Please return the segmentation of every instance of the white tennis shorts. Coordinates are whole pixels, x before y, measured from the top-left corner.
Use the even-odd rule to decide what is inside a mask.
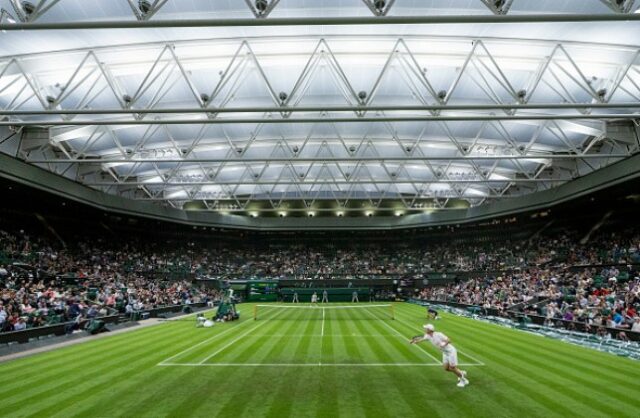
[[[442,352],[442,362],[445,364],[449,364],[449,365],[454,367],[458,365],[458,362],[457,351],[453,346],[449,345],[447,350]]]

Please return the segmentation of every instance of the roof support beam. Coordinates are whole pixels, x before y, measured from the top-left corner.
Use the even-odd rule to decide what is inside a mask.
[[[115,184],[120,185],[137,186],[141,185],[148,186],[182,186],[215,185],[291,185],[298,184],[302,185],[323,184],[333,185],[338,184],[346,185],[355,184],[367,185],[372,184],[393,184],[398,185],[415,183],[422,184],[474,184],[497,183],[537,183],[552,182],[554,183],[572,181],[572,178],[532,178],[530,179],[479,179],[473,180],[455,179],[433,180],[412,179],[410,180],[358,180],[348,181],[329,179],[319,179],[312,182],[303,180],[298,181],[273,179],[275,180],[239,181],[169,181],[165,182],[161,181],[125,181],[116,183],[100,181],[90,182],[83,182],[88,186],[110,186]]]
[[[133,114],[175,114],[208,113],[285,113],[324,112],[328,113],[337,112],[363,112],[390,111],[440,111],[453,110],[460,111],[509,110],[567,109],[640,109],[640,102],[624,102],[614,103],[538,103],[516,104],[501,103],[491,104],[456,104],[434,105],[387,105],[347,106],[296,106],[278,107],[266,106],[211,108],[205,107],[166,108],[106,109],[53,109],[31,110],[8,110],[0,109],[0,115],[5,116],[63,115],[91,115],[122,114],[128,115]],[[555,116],[562,119],[561,115]]]
[[[256,163],[289,162],[293,163],[336,162],[354,163],[363,162],[437,161],[454,161],[475,160],[479,161],[486,160],[534,160],[543,159],[560,160],[585,159],[628,158],[630,154],[531,154],[527,155],[499,155],[435,156],[423,157],[419,156],[399,157],[360,157],[348,158],[326,157],[304,158],[281,158],[277,157],[259,158],[194,158],[142,159],[138,158],[124,159],[44,159],[36,158],[27,160],[28,163],[37,164],[80,163],[88,163],[92,164],[99,163],[105,164],[114,163],[169,163]]]
[[[283,26],[372,25],[412,25],[466,24],[473,23],[487,24],[516,23],[597,22],[628,21],[640,21],[640,14],[611,14],[534,14],[512,15],[448,15],[406,16],[364,17],[360,16],[340,17],[286,18],[275,18],[261,19],[249,18],[215,19],[176,19],[129,21],[94,21],[19,23],[12,24],[0,23],[0,30],[14,31],[31,30],[57,30],[116,29],[196,27],[243,27],[264,26],[268,27]]]
[[[580,114],[512,115],[471,115],[467,116],[453,115],[424,116],[420,115],[410,116],[345,117],[301,118],[288,118],[284,119],[266,118],[243,118],[213,119],[191,118],[145,120],[133,119],[50,121],[45,120],[35,121],[0,121],[0,126],[78,126],[99,125],[103,126],[124,125],[190,125],[213,124],[290,124],[313,123],[363,123],[386,122],[418,122],[441,121],[458,121],[462,122],[477,121],[525,121],[548,120],[636,120],[640,119],[640,114],[616,114]]]

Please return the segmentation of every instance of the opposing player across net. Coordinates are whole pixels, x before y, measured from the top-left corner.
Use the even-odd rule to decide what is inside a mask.
[[[356,306],[345,305],[333,306],[310,306],[274,305],[254,305],[253,312],[253,316],[254,320],[262,320],[276,318],[279,320],[330,320],[334,319],[345,320],[394,320],[394,305],[388,304],[354,305]]]

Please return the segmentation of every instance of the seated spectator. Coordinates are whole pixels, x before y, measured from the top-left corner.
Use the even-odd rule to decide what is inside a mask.
[[[14,323],[13,330],[16,331],[21,331],[26,329],[27,327],[26,322],[24,318],[19,318],[15,325]]]
[[[640,317],[636,317],[631,328],[631,331],[640,333]]]

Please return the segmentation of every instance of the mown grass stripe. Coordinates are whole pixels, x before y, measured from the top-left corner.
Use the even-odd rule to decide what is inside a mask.
[[[222,416],[220,411],[228,405],[234,402],[234,398],[239,392],[246,393],[247,388],[252,387],[252,383],[256,383],[256,376],[260,374],[251,368],[231,367],[224,372],[212,372],[208,367],[197,367],[193,368],[185,368],[195,370],[192,376],[192,380],[195,384],[195,388],[193,384],[189,385],[189,381],[176,383],[184,387],[196,389],[183,393],[173,394],[172,398],[182,399],[177,405],[174,399],[165,406],[160,405],[161,410],[165,411],[166,416],[199,415],[201,410],[203,416]],[[259,347],[259,338],[254,343],[243,347],[234,346],[233,351],[241,351],[240,355],[244,355],[250,359]],[[247,394],[247,399],[251,396]]]
[[[397,357],[398,353],[410,353],[408,342],[401,339],[401,337],[393,335],[382,337],[375,339],[371,339],[370,346],[373,351],[380,353],[381,361],[391,364],[399,361]],[[398,374],[390,368],[382,368],[386,371],[385,375],[388,389],[390,393],[388,399],[392,400],[395,405],[392,409],[395,414],[404,415],[413,410],[411,406],[415,401],[408,398],[404,395],[407,382],[402,382],[394,376]],[[381,325],[380,320],[373,320],[360,324],[361,330],[365,333],[371,330],[378,330]],[[460,408],[447,408],[446,414],[448,415]],[[441,394],[444,392],[437,387],[434,389]],[[424,362],[424,357],[420,356],[418,362]],[[425,373],[434,373],[435,371],[422,372]],[[404,411],[398,411],[401,407]],[[429,414],[438,416],[440,414]],[[439,368],[436,372],[440,373]],[[428,390],[434,390],[432,387]]]
[[[261,329],[256,338],[263,339],[264,344],[259,351],[251,354],[251,357],[243,360],[252,363],[278,362],[283,360],[278,359],[284,357],[286,362],[291,355],[292,346],[296,344],[305,337],[298,336],[292,337],[287,335],[300,335],[299,329],[304,322],[296,320],[303,314],[299,311],[295,317],[287,320],[279,320],[279,322],[273,324],[279,333],[279,337],[274,337]],[[223,357],[220,362],[226,361]]]
[[[490,342],[503,337],[498,337],[493,333],[488,332],[470,324],[463,325],[455,324],[459,327],[463,326],[466,332],[464,339],[476,342],[475,346],[486,348],[490,346],[497,350],[499,350],[512,344],[512,341],[507,340],[501,345],[490,344]],[[539,376],[527,370],[523,373],[525,378],[528,379],[535,375],[538,380],[536,381],[541,385],[545,385],[545,376]],[[573,392],[569,388],[556,387],[557,389],[556,397],[565,397],[564,393],[568,391]],[[509,351],[513,354],[517,356],[527,352],[530,347],[525,346],[521,346],[521,350],[515,351]],[[519,367],[522,363],[522,358],[512,360],[511,364],[513,368],[524,370]],[[597,405],[596,408],[600,413],[607,413],[606,405]],[[572,403],[575,396],[581,397],[581,394],[574,392],[568,400]],[[587,405],[595,403],[588,397],[582,397],[585,401]],[[482,339],[477,338],[477,333],[483,333],[486,338]],[[546,374],[546,379],[550,380],[555,379],[551,376]],[[501,357],[501,362],[505,363],[505,357]],[[579,404],[582,408],[586,408],[585,404]],[[570,375],[569,370],[563,375]],[[592,395],[597,397],[597,392]],[[567,384],[572,385],[571,380]],[[610,407],[608,412],[612,412]],[[492,363],[491,368],[495,367]],[[547,382],[546,386],[550,385]]]
[[[144,368],[137,364],[135,368],[131,370],[131,374],[125,379],[117,385],[113,385],[109,387],[108,393],[98,398],[95,402],[84,401],[80,400],[73,407],[82,406],[82,409],[76,409],[72,413],[64,409],[58,412],[61,417],[70,416],[90,416],[95,417],[115,407],[128,414],[132,407],[136,405],[147,405],[147,409],[150,404],[156,405],[151,402],[147,403],[148,399],[161,393],[165,393],[160,389],[167,388],[170,393],[174,387],[178,387],[175,380],[183,374],[176,371],[169,371],[163,368],[159,367]],[[135,389],[148,388],[140,396]],[[185,370],[184,375],[193,376],[193,371]]]
[[[427,374],[435,374],[439,380],[438,384],[431,385],[428,390],[437,392],[439,397],[445,397],[448,392],[447,388],[454,388],[457,382],[456,377],[452,374],[446,373],[439,367],[429,370],[425,370],[419,373]],[[399,333],[391,337],[387,337],[386,344],[381,344],[379,340],[374,340],[373,344],[375,350],[384,352],[388,349],[386,347],[402,345],[400,349],[408,350],[415,347],[409,345],[408,340],[404,339],[402,335]],[[439,409],[444,411],[445,416],[456,415],[463,415],[469,412],[464,403],[452,402],[440,407],[439,405]],[[432,359],[421,356],[419,362],[431,363]],[[387,353],[385,360],[389,363],[394,362],[392,356]],[[378,326],[382,324],[377,322]],[[389,323],[383,323],[390,326]],[[388,339],[393,338],[392,341]]]
[[[339,385],[342,391],[338,399],[338,409],[343,416],[352,416],[356,417],[365,416],[365,411],[361,406],[362,402],[367,402],[361,398],[361,394],[357,387],[361,384],[353,376],[355,371],[348,368],[341,368],[339,378],[344,382],[352,382],[351,384],[343,385]],[[335,361],[342,363],[357,363],[362,362],[353,340],[337,337],[333,341],[334,349],[336,353]],[[351,335],[348,326],[345,320],[338,320],[335,322],[339,334],[344,335]],[[327,376],[332,376],[335,372],[327,371]]]
[[[73,352],[75,354],[92,351],[96,345],[109,344],[120,344],[123,340],[127,341],[132,333],[139,335],[138,333],[149,333],[158,332],[158,328],[169,325],[161,324],[160,324],[139,329],[97,339],[92,339],[89,337],[83,342],[63,347],[57,348],[53,351],[44,352],[0,363],[0,370],[4,373],[11,373],[17,370],[23,371],[23,366],[26,362],[31,366],[36,366],[50,362],[68,356],[69,352]]]
[[[563,365],[556,368],[547,356],[544,360],[538,360],[536,355],[532,355],[529,349],[526,345],[509,343],[509,340],[500,340],[492,339],[502,344],[494,344],[485,342],[485,345],[494,347],[504,353],[510,353],[515,358],[519,355],[527,355],[525,364],[532,366],[536,373],[545,376],[537,372],[542,370],[547,373],[547,377],[554,376],[550,385],[556,385],[561,381],[565,382],[566,388],[562,391],[570,393],[573,397],[578,398],[582,397],[588,403],[592,406],[598,406],[602,411],[606,411],[608,407],[613,411],[617,410],[615,405],[600,404],[598,399],[591,399],[582,395],[582,392],[573,391],[571,387],[578,384],[585,388],[590,388],[593,395],[606,394],[620,402],[624,403],[632,407],[637,403],[637,392],[630,393],[630,396],[625,396],[621,393],[625,388],[620,387],[613,390],[609,387],[593,383],[593,374],[588,374],[586,378],[580,378],[576,373],[576,368],[572,365],[561,361],[557,363]],[[486,337],[490,336],[481,331]]]
[[[0,366],[4,381],[16,383],[21,390],[14,392],[16,384],[1,388],[10,398],[3,400],[0,416],[90,416],[94,417],[139,416],[231,416],[331,417],[394,416],[488,417],[633,416],[637,410],[634,397],[640,376],[637,362],[465,318],[443,314],[443,320],[433,323],[452,338],[460,353],[467,352],[486,363],[486,367],[468,368],[472,385],[463,389],[455,388],[455,377],[437,367],[182,367],[155,367],[158,362],[220,332],[229,329],[230,341],[242,333],[244,320],[230,324],[219,324],[212,330],[197,329],[187,320],[142,329],[19,360]],[[252,337],[230,347],[211,360],[233,359],[237,363],[305,363],[318,360],[331,363],[403,362],[404,341],[376,320],[361,320],[363,311],[344,310],[326,317],[324,338],[319,337],[321,322],[313,310],[294,310],[282,320],[268,320]],[[396,315],[400,321],[388,322],[402,334],[415,334],[424,322],[424,308],[406,304],[396,304]],[[224,341],[205,344],[210,353],[222,346]],[[15,393],[28,399],[11,409],[5,409],[18,401]],[[94,356],[110,362],[92,364]],[[52,374],[37,382],[43,370]],[[252,305],[246,304],[241,309],[250,310]],[[354,333],[372,337],[352,337]]]
[[[400,319],[402,315],[395,314],[396,318],[393,322],[394,326],[386,324],[391,328],[400,336],[405,338],[409,341],[408,333],[412,337],[416,335],[422,335],[424,332],[421,326],[419,330],[412,327],[402,320]],[[425,351],[425,354],[430,357],[436,362],[440,363],[441,353],[434,347],[430,344],[428,344],[419,346],[422,351]],[[399,330],[396,326],[396,324],[400,326],[400,328],[406,330],[403,331]],[[405,335],[405,331],[407,331]]]
[[[557,356],[552,352],[547,355],[547,359],[552,358],[563,364],[571,369],[573,379],[571,385],[578,383],[588,387],[593,387],[602,393],[605,393],[618,401],[627,403],[635,398],[635,390],[625,387],[614,389],[607,385],[603,386],[598,384],[593,385],[593,373],[581,366],[581,362],[566,361],[566,358]],[[531,346],[517,343],[510,341],[504,347],[512,347],[517,346],[522,350],[521,353],[527,353],[531,348]],[[565,371],[557,369],[551,370],[549,362],[544,362],[540,365],[546,367],[549,372],[553,371],[563,377]],[[475,333],[482,332],[475,327],[468,332],[462,339],[467,338],[472,331]],[[487,338],[494,338],[493,335],[485,334]],[[450,335],[455,335],[455,332],[451,332]]]
[[[280,400],[289,397],[296,399],[303,395],[299,390],[299,384],[302,383],[304,378],[311,375],[309,371],[303,370],[286,370],[284,376],[276,376],[274,380],[278,384],[274,390],[275,396],[273,396],[265,403],[263,402],[266,415],[272,417],[289,416],[295,410],[292,402],[283,402]],[[304,341],[312,339],[319,341],[322,337],[318,336],[299,336],[287,340],[284,336],[278,341],[281,348],[280,353],[286,353],[285,357],[280,359],[281,361],[298,362],[305,361],[304,357],[300,358],[297,356],[305,354]],[[296,333],[300,332],[303,335],[313,335],[317,329],[317,321],[305,315],[299,315],[297,321],[290,321],[294,324],[288,328],[288,333]],[[263,361],[273,357],[269,355],[259,359]],[[290,349],[282,351],[285,347]],[[260,404],[260,399],[256,401]],[[256,405],[254,409],[259,409]]]
[[[66,369],[66,372],[75,377],[79,371],[90,370],[92,365],[99,359],[101,365],[106,363],[111,364],[109,360],[116,360],[126,353],[131,351],[131,347],[120,344],[109,344],[91,352],[87,352],[78,360],[72,360],[75,356],[69,358],[65,358],[50,362],[45,368],[36,368],[34,374],[24,374],[18,381],[21,383],[9,386],[4,390],[0,392],[5,404],[13,398],[18,397],[24,400],[24,394],[32,391],[41,385],[53,381],[57,381],[61,369]],[[37,376],[37,380],[28,380],[33,376]],[[178,335],[180,331],[176,330],[173,335]],[[101,357],[102,353],[108,353],[108,355]]]
[[[219,353],[220,357],[210,358],[211,362],[244,362],[249,360],[256,352],[255,348],[259,348],[266,342],[261,338],[255,337],[262,334],[269,334],[279,327],[280,322],[275,319],[261,321],[253,321],[249,329],[254,328],[260,332],[252,337],[240,339],[233,344],[233,349]],[[231,334],[228,338],[223,341],[217,341],[206,349],[209,351],[205,353],[205,357],[218,350],[239,337],[235,334]]]
[[[358,381],[357,390],[359,403],[366,416],[371,416],[373,410],[379,416],[389,416],[390,412],[387,406],[380,396],[377,396],[380,390],[375,387],[381,383],[380,379],[365,379],[357,378],[353,381]],[[353,345],[353,351],[360,363],[373,362],[372,359],[378,359],[379,353],[376,353],[370,343],[369,339],[364,339],[361,344],[357,342]],[[357,331],[362,329],[361,326],[362,319],[358,318],[358,312],[346,311],[346,321],[344,320],[350,333],[355,329]],[[362,374],[358,369],[352,372],[358,377]]]
[[[519,349],[508,348],[508,341],[500,339],[494,337],[491,341],[476,339],[475,335],[468,338],[477,342],[483,341],[484,346],[502,354],[503,362],[510,364],[512,369],[541,386],[555,390],[557,399],[565,399],[565,404],[574,404],[578,407],[589,410],[591,415],[596,411],[603,413],[614,412],[620,416],[624,416],[625,410],[619,410],[615,404],[605,403],[600,402],[599,393],[603,388],[593,391],[579,391],[572,389],[576,379],[570,367],[559,369],[550,367],[547,363],[538,361],[523,347]]]
[[[69,389],[64,389],[64,396],[57,396],[54,402],[42,408],[35,410],[30,416],[37,417],[57,415],[63,417],[73,413],[74,408],[78,408],[79,404],[89,396],[101,395],[108,392],[110,386],[121,383],[133,378],[138,373],[149,375],[150,371],[154,369],[155,359],[150,361],[137,361],[141,358],[146,357],[146,352],[133,356],[131,363],[131,367],[114,369],[106,373],[102,373],[99,377],[89,379]],[[154,382],[154,391],[163,388],[171,388],[170,384],[177,376],[189,374],[185,371],[178,371],[170,376],[166,376],[159,382]],[[131,405],[138,405],[145,404],[144,398],[138,395]],[[123,407],[126,394],[117,399],[118,410]],[[147,410],[150,404],[146,404]]]
[[[559,342],[551,340],[554,346],[553,348],[548,348],[540,344],[549,341],[540,341],[540,337],[534,337],[526,334],[523,336],[529,338],[514,338],[513,334],[519,332],[517,331],[506,329],[510,332],[506,334],[498,326],[491,325],[492,328],[474,326],[470,329],[470,320],[464,318],[448,317],[461,325],[464,324],[468,332],[460,338],[463,343],[466,336],[470,333],[475,333],[487,331],[491,332],[491,335],[487,335],[488,338],[494,338],[499,335],[509,339],[508,345],[516,345],[526,350],[530,349],[533,343],[537,352],[544,352],[547,356],[572,366],[574,371],[581,371],[588,377],[592,377],[594,372],[603,376],[607,376],[613,380],[630,380],[629,370],[621,376],[617,373],[613,373],[607,368],[602,368],[599,362],[594,359],[592,355],[602,354],[595,351],[591,353],[583,353],[583,357],[575,358],[573,347]],[[450,331],[451,335],[456,335],[455,328]]]
[[[99,386],[93,382],[99,381],[101,385],[120,375],[129,373],[129,368],[121,366],[124,364],[134,363],[136,359],[147,357],[147,353],[140,350],[136,350],[110,356],[108,362],[101,362],[98,369],[88,367],[74,374],[72,379],[68,379],[62,383],[55,379],[49,383],[36,386],[37,390],[27,390],[21,394],[15,402],[3,404],[3,406],[14,411],[26,408],[30,410],[35,410],[37,414],[60,406],[67,398],[72,397],[75,391],[89,388],[93,389]],[[41,409],[37,409],[41,403],[45,406]],[[55,402],[50,402],[55,398]],[[148,365],[151,367],[152,363]]]
[[[614,372],[616,378],[624,379],[628,376],[628,368],[624,367],[618,367],[617,363],[626,363],[630,366],[637,364],[634,361],[623,358],[615,358],[620,361],[612,362],[607,362],[614,356],[594,350],[569,344],[559,340],[535,336],[522,331],[502,327],[477,321],[467,318],[453,316],[445,313],[442,317],[448,320],[443,323],[440,322],[436,325],[447,327],[446,322],[453,321],[453,322],[474,323],[474,329],[489,329],[496,334],[504,336],[508,336],[510,340],[530,343],[536,345],[536,350],[544,349],[550,352],[560,354],[566,354],[568,359],[573,360],[580,359],[586,361],[590,365],[596,357],[603,361],[610,363],[604,372],[610,373],[612,378],[614,378]],[[407,312],[402,315],[408,315]],[[414,306],[406,304],[410,307]]]
[[[239,322],[227,323],[216,323],[212,329],[206,328],[197,328],[204,334],[209,336],[205,338],[198,344],[194,344],[193,347],[188,347],[184,350],[178,351],[172,356],[166,359],[163,359],[163,363],[197,363],[235,338],[241,333],[244,332],[254,326],[255,322],[249,319],[244,319]],[[219,331],[214,333],[208,333],[214,330]]]
[[[229,391],[224,395],[216,400],[216,415],[223,416],[237,416],[241,415],[245,407],[242,399],[251,395],[244,392],[246,385],[242,385],[236,389],[232,390],[228,387],[220,388]],[[234,348],[234,353],[237,353],[237,357],[242,357],[246,356],[250,357],[259,350],[263,343],[262,339],[258,338],[246,345],[248,341],[244,341]],[[230,374],[234,375],[239,374],[247,374],[253,380],[262,373],[254,370],[242,370],[242,368],[231,368]],[[263,325],[264,333],[266,334],[270,333],[274,327],[278,327],[279,323],[275,320],[270,320],[271,324]]]
[[[145,348],[150,346],[154,349],[154,353],[142,353],[138,351],[133,353],[132,355],[137,356],[141,358],[147,358],[151,359],[150,362],[157,361],[157,358],[153,358],[153,354],[158,355],[156,342],[158,342],[154,340],[150,340],[152,341],[148,341],[138,349],[141,350]],[[84,384],[83,387],[86,387],[85,392],[88,394],[97,392],[94,387],[95,386]],[[165,335],[157,338],[167,339],[165,337],[173,337],[173,334]],[[96,380],[90,377],[93,377],[89,376],[88,382],[92,382]],[[128,345],[127,347],[123,347],[123,349],[131,351]],[[106,367],[114,366],[112,361]],[[118,357],[118,361],[122,363],[122,357]],[[58,405],[56,411],[60,410],[60,405]],[[171,349],[170,346],[166,348],[167,351]],[[77,376],[81,378],[85,376],[81,375]],[[70,392],[68,389],[65,393],[66,394]],[[160,355],[165,355],[162,351]],[[145,368],[149,365],[145,363]],[[118,369],[117,365],[114,369]],[[137,368],[133,368],[133,370],[137,370]],[[146,368],[141,369],[146,371]],[[102,362],[104,365],[104,358]],[[105,387],[109,387],[106,384]]]
[[[386,332],[390,335],[385,336],[388,345],[395,348],[409,363],[418,362],[426,362],[440,364],[436,357],[431,355],[428,351],[421,349],[416,349],[416,347],[408,344],[409,339],[399,331],[397,329],[395,325],[395,320],[390,320],[386,318],[379,318],[371,323],[380,334]]]

